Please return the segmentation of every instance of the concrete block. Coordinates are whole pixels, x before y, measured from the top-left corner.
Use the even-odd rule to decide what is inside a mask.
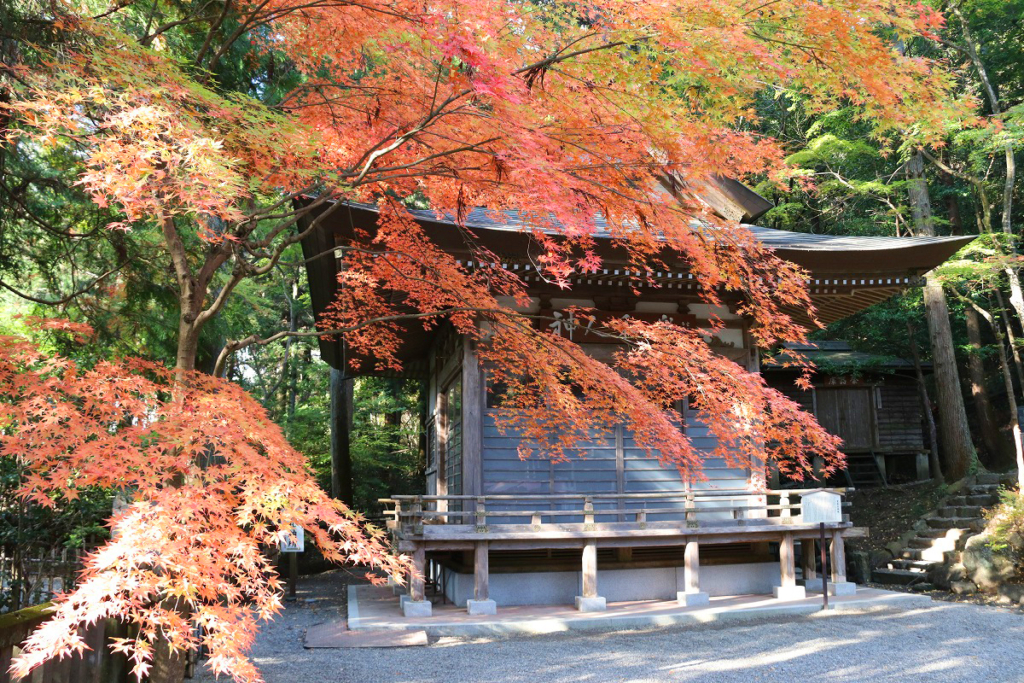
[[[704,592],[696,592],[692,593],[682,592],[677,592],[677,601],[679,605],[688,607],[705,606],[709,606],[710,602],[708,593]]]
[[[844,596],[855,595],[857,586],[854,582],[837,582],[839,583],[828,582],[827,587],[830,595],[839,596]]]
[[[799,586],[785,587],[777,586],[773,588],[773,594],[776,599],[790,601],[804,599],[806,596],[806,592],[804,586]]]
[[[432,614],[432,603],[426,600],[422,601],[405,600],[402,604],[402,608],[405,618],[412,618],[430,617]]]
[[[606,599],[603,597],[588,597],[576,596],[575,601],[576,609],[581,612],[597,612],[606,610]]]
[[[467,610],[469,615],[496,615],[496,603],[493,599],[481,600],[467,600]]]

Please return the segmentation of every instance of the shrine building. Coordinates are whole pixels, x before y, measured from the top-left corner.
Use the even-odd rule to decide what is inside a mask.
[[[612,425],[614,437],[578,445],[586,456],[559,461],[538,455],[521,460],[516,433],[501,433],[495,423],[486,369],[478,361],[472,341],[445,324],[428,331],[415,321],[404,328],[401,352],[405,375],[422,379],[427,387],[426,483],[422,495],[389,497],[395,550],[411,555],[419,571],[402,603],[406,616],[429,616],[432,597],[466,607],[472,614],[489,614],[511,605],[574,604],[582,611],[601,610],[608,601],[677,600],[684,605],[707,605],[710,596],[766,594],[783,601],[804,597],[804,582],[816,575],[814,544],[820,529],[810,503],[838,506],[845,489],[779,488],[778,477],[757,462],[741,469],[715,459],[706,459],[703,480],[692,485],[637,447],[627,429]],[[529,260],[532,239],[514,211],[492,212],[477,208],[464,217],[462,228],[432,211],[411,211],[431,239],[468,269],[499,265],[477,263],[462,231],[501,258],[500,267],[517,273],[528,289],[532,313],[543,312],[552,333],[571,335],[589,353],[606,358],[610,344],[567,320],[573,307],[592,308],[597,316],[631,316],[710,328],[712,316],[725,323],[710,339],[711,347],[749,370],[760,370],[760,353],[752,344],[748,321],[727,304],[713,309],[701,299],[698,287],[682,263],[653,275],[653,283],[644,286],[606,234],[597,233],[603,263],[600,272],[572,277],[570,289],[559,289],[538,274]],[[970,237],[845,237],[780,231],[751,225],[771,205],[737,182],[721,180],[705,194],[705,201],[723,218],[744,223],[766,247],[809,272],[808,288],[820,322],[831,323],[922,283],[922,276],[954,254]],[[355,230],[374,231],[378,214],[372,205],[350,204],[326,217],[303,242],[314,310],[319,318],[338,292],[338,258],[322,256],[350,240]],[[825,525],[832,557],[829,590],[842,595],[857,590],[847,579],[843,539],[860,533],[844,514]],[[715,441],[694,412],[682,405],[685,432],[696,448],[711,450]],[[340,339],[320,340],[322,358],[336,368],[345,369],[346,350]],[[812,325],[806,311],[788,311],[799,323]]]

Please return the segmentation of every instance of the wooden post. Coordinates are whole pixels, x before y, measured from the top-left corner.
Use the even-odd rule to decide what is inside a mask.
[[[834,530],[832,533],[831,547],[830,547],[832,559],[831,568],[831,576],[832,582],[837,584],[846,582],[846,569],[844,540],[839,530]]]
[[[474,544],[474,598],[467,601],[467,610],[470,615],[496,615],[496,604],[489,597],[489,544],[486,540]]]
[[[597,556],[596,541],[590,540],[585,544],[582,554],[582,596],[585,598],[593,598],[597,597]]]
[[[691,593],[699,592],[699,571],[700,567],[699,558],[699,544],[697,540],[691,538],[687,540],[684,553],[684,584],[686,592]]]
[[[688,528],[695,528],[699,525],[696,516],[696,512],[695,497],[692,491],[687,490],[685,497],[685,515],[686,523]],[[689,489],[689,484],[686,484],[687,489]]]
[[[795,556],[795,542],[793,533],[783,533],[780,545],[780,563],[781,585],[775,588],[773,592],[776,598],[787,600],[803,599],[806,595],[804,587],[796,585]]]
[[[407,618],[415,618],[430,617],[432,613],[432,606],[425,596],[425,585],[426,565],[425,546],[418,543],[412,553],[413,567],[413,573],[409,580],[410,592],[408,597],[403,596],[400,603],[404,614]]]
[[[486,513],[485,502],[485,498],[481,496],[476,499],[476,529],[477,533],[483,533],[487,531]]]
[[[486,542],[479,542],[475,545],[474,562],[474,599],[480,601],[489,599],[489,544]]]
[[[808,539],[801,541],[801,548],[803,577],[806,586],[808,581],[812,580],[817,576],[815,560],[815,544],[813,540]]]
[[[796,586],[795,573],[795,550],[793,533],[785,533],[783,537],[780,548],[781,585],[785,588]]]
[[[424,579],[426,570],[425,549],[423,545],[417,545],[412,554],[413,564],[413,573],[410,582],[410,599],[416,602],[420,602],[425,600],[425,584]]]
[[[592,498],[587,496],[584,501],[584,531],[591,531],[595,529],[594,508]]]
[[[709,594],[700,591],[699,573],[700,569],[699,552],[699,540],[695,537],[687,537],[684,552],[684,572],[683,591],[677,591],[677,602],[684,606],[709,606]]]

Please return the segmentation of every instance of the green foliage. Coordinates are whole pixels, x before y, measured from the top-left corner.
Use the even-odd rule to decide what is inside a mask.
[[[1024,575],[1024,496],[1019,491],[1003,489],[1000,493],[1000,504],[989,512],[990,523],[988,530],[990,539],[988,544],[992,551],[1010,559],[1018,570],[1018,575]]]

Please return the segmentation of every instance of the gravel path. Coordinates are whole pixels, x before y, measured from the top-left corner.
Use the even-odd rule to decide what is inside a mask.
[[[347,577],[339,571],[304,581],[299,601],[263,630],[253,654],[268,683],[408,683],[426,681],[499,683],[700,681],[716,683],[762,681],[909,681],[991,683],[1024,681],[1024,615],[991,607],[937,602],[928,609],[753,622],[738,626],[666,629],[620,633],[483,639],[440,638],[424,648],[303,650],[301,638],[306,627],[340,616]],[[198,680],[211,683],[214,677],[205,675]]]

